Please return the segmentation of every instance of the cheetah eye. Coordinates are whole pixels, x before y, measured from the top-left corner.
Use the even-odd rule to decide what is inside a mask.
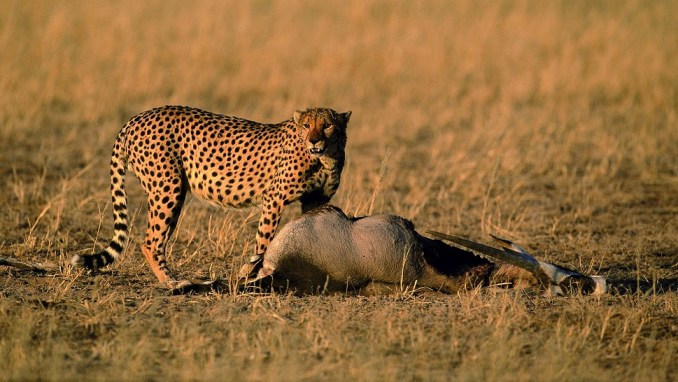
[[[310,124],[308,123],[303,123],[303,125],[302,125],[304,129],[308,129],[310,128]]]
[[[328,124],[323,127],[325,128],[323,129],[328,130],[334,127],[334,125],[332,124]]]

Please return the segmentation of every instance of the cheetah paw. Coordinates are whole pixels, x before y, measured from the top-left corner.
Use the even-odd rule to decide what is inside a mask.
[[[240,271],[241,275],[238,283],[241,285],[250,285],[269,276],[273,274],[276,269],[265,265],[262,267],[258,268],[258,272],[256,269],[252,271],[248,269],[248,263]]]
[[[250,257],[248,262],[241,267],[238,274],[238,278],[244,282],[242,283],[247,283],[259,278],[257,274],[262,267],[263,263],[263,255],[257,255]]]

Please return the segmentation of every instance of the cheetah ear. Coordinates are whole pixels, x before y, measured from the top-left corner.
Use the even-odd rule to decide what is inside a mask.
[[[294,112],[293,117],[295,123],[298,124],[301,116],[301,111],[298,110]]]
[[[350,117],[352,113],[351,111],[348,111],[344,113],[340,113],[340,117],[343,121],[345,126],[346,125],[347,125],[349,121]]]

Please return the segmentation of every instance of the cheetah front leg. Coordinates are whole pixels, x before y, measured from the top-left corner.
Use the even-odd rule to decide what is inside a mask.
[[[256,238],[256,252],[240,270],[239,275],[241,279],[256,277],[256,273],[261,267],[263,263],[263,257],[275,233],[280,220],[282,209],[287,202],[281,198],[265,196],[263,202],[262,214],[259,220]]]

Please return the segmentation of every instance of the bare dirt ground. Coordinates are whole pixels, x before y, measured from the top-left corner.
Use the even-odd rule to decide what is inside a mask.
[[[678,3],[633,1],[357,2],[43,2],[4,1],[0,3],[0,255],[28,261],[57,263],[59,270],[46,276],[0,265],[0,380],[178,380],[624,380],[675,381],[678,377],[678,159]],[[487,288],[447,295],[404,287],[384,296],[255,294],[230,289],[202,294],[171,296],[160,288],[138,249],[145,224],[145,198],[135,180],[127,176],[133,225],[130,243],[121,261],[96,276],[70,269],[66,262],[74,253],[92,253],[106,244],[113,230],[107,166],[115,134],[125,121],[138,112],[164,104],[184,104],[261,121],[278,122],[291,117],[294,110],[316,105],[354,111],[349,128],[348,161],[334,204],[351,214],[390,213],[408,217],[420,228],[448,232],[488,243],[488,232],[511,238],[545,260],[610,278],[613,293],[600,297],[546,297],[537,291]],[[191,198],[169,247],[171,265],[185,278],[231,280],[253,247],[258,210],[221,210]],[[282,223],[299,215],[298,205],[290,205]]]

